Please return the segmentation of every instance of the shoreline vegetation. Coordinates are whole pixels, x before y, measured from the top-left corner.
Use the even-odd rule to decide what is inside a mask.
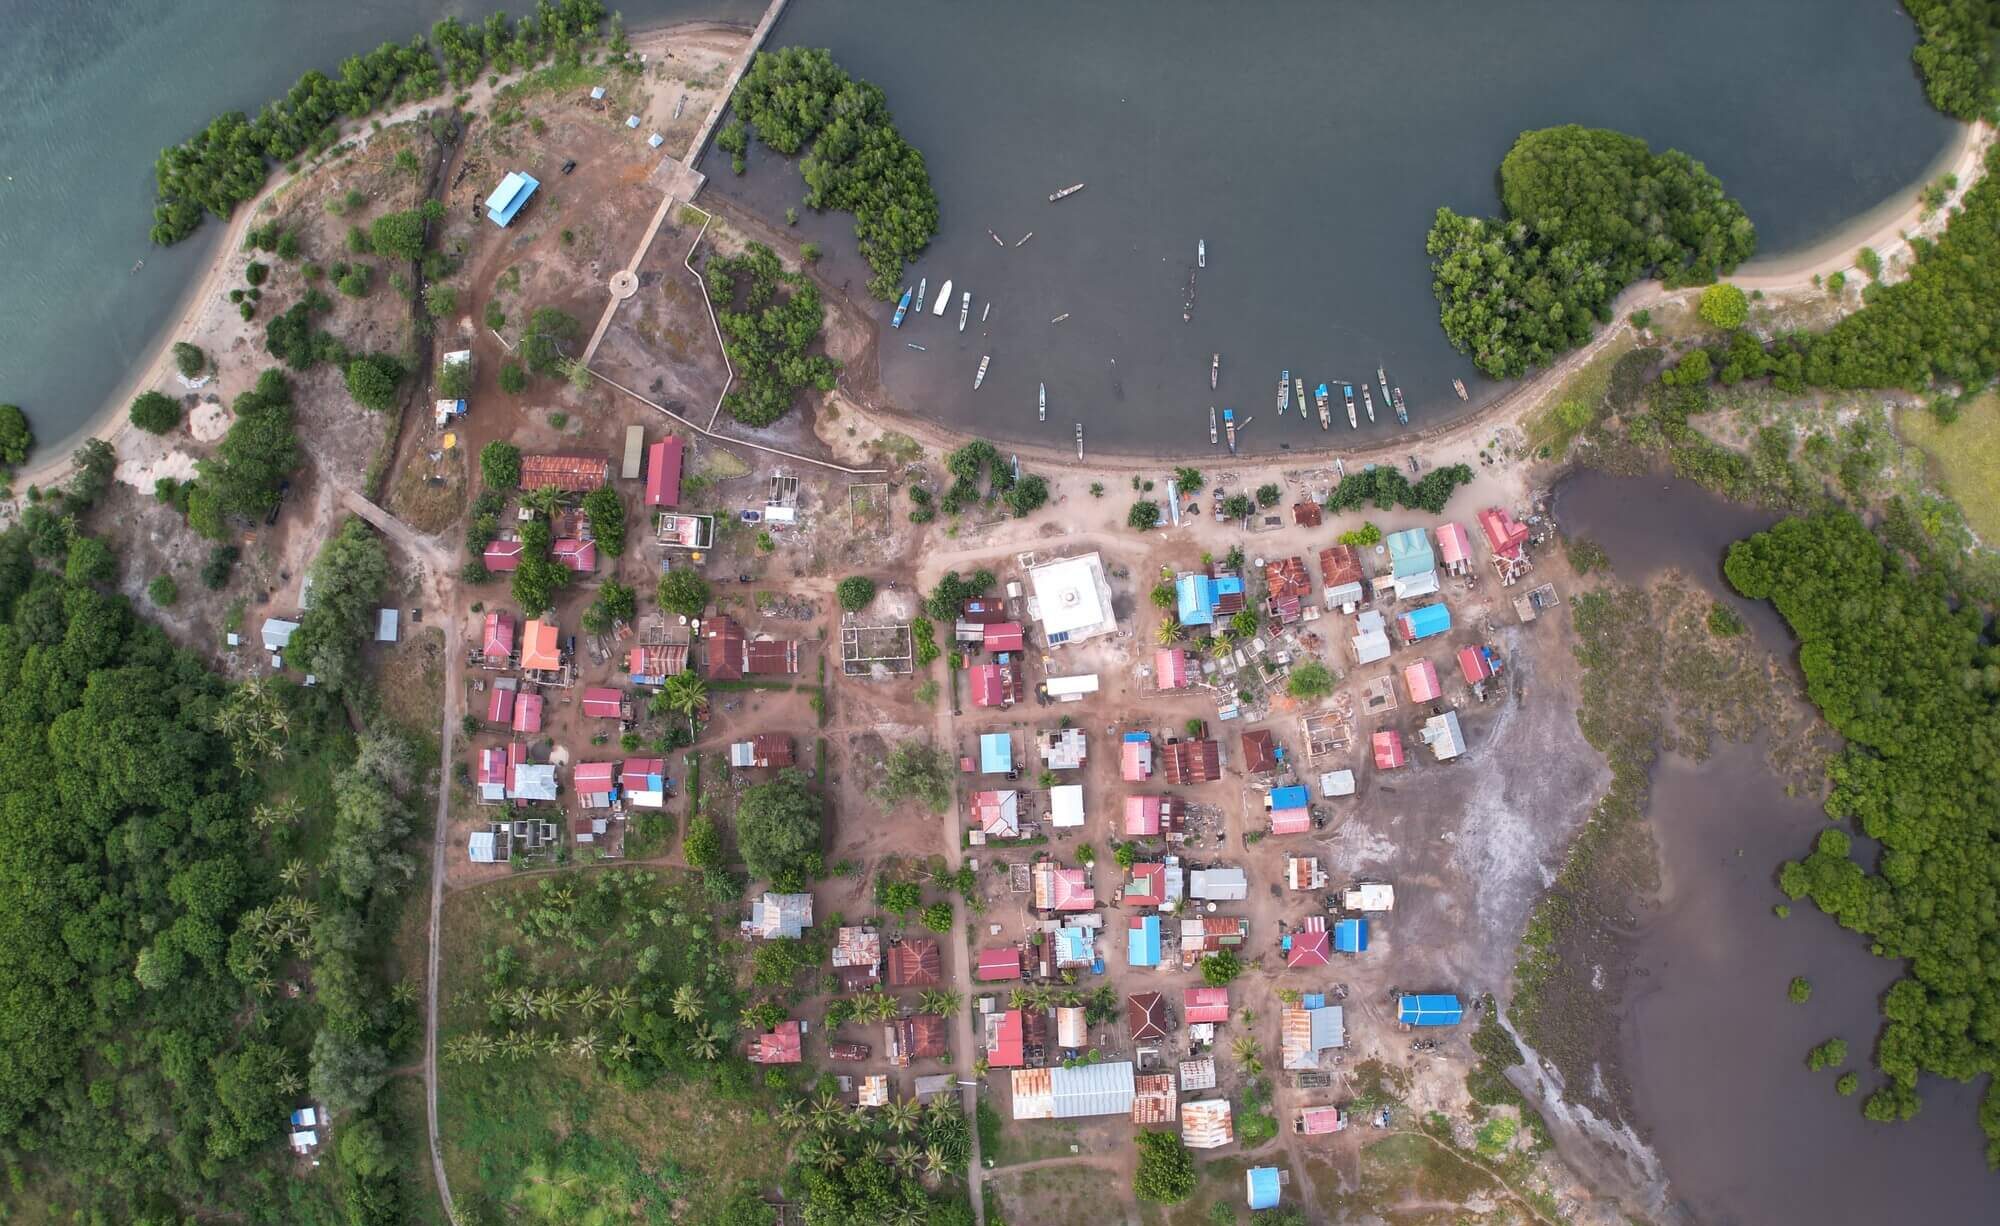
[[[872,83],[850,77],[825,50],[794,47],[757,53],[730,103],[736,114],[716,135],[715,146],[731,154],[734,173],[744,174],[747,145],[752,133],[772,150],[788,157],[806,150],[798,165],[808,189],[803,203],[812,209],[851,212],[862,255],[873,272],[867,288],[876,299],[895,299],[905,263],[921,254],[940,224],[937,201],[923,156],[896,129],[883,91]]]

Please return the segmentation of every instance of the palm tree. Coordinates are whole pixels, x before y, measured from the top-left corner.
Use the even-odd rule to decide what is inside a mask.
[[[288,798],[283,800],[257,804],[251,815],[253,826],[260,830],[267,830],[279,825],[295,824],[302,815],[302,806],[297,800]],[[259,730],[253,729],[250,734],[255,742]]]
[[[920,1167],[923,1153],[914,1145],[904,1141],[889,1150],[889,1161],[894,1168],[905,1174],[914,1174]]]
[[[465,1036],[456,1036],[445,1043],[442,1052],[442,1056],[447,1063],[456,1064],[468,1062],[470,1058],[470,1046]]]
[[[863,1163],[870,1166],[879,1165],[882,1160],[884,1149],[882,1142],[878,1139],[871,1138],[864,1143],[859,1156]]]
[[[1252,1076],[1258,1075],[1262,1069],[1260,1047],[1253,1036],[1239,1036],[1232,1045],[1232,1052],[1246,1073]]]
[[[623,985],[618,985],[611,988],[606,992],[604,1004],[608,1014],[616,1017],[634,1005],[634,995],[630,988]]]
[[[601,1046],[601,1040],[595,1031],[587,1030],[575,1036],[569,1043],[571,1054],[581,1059],[590,1060],[595,1058]]]
[[[276,1077],[274,1084],[283,1096],[291,1096],[300,1093],[304,1086],[303,1079],[294,1071],[287,1068]]]
[[[919,1121],[919,1107],[915,1099],[892,1099],[883,1110],[882,1121],[889,1130],[898,1135],[906,1134],[916,1127]]]
[[[1173,617],[1169,616],[1164,619],[1156,630],[1156,642],[1162,646],[1168,646],[1172,644],[1179,638],[1182,628],[1180,623]]]
[[[1212,659],[1220,659],[1229,654],[1232,645],[1228,639],[1220,635],[1213,635],[1206,641],[1205,652]]]
[[[920,1226],[929,1219],[926,1210],[908,1201],[900,1201],[889,1210],[885,1219],[886,1226]]]
[[[662,693],[669,708],[689,721],[690,735],[695,732],[695,717],[706,705],[705,684],[699,676],[691,672],[668,676]]]
[[[817,1135],[808,1139],[800,1154],[801,1160],[829,1174],[846,1164],[846,1156],[832,1138],[825,1135]]]
[[[636,1052],[636,1043],[629,1034],[621,1034],[611,1047],[610,1053],[613,1058],[622,1061],[629,1060]]]
[[[280,871],[279,876],[282,882],[287,886],[293,888],[298,888],[310,870],[303,860],[293,859],[286,863]]]
[[[589,1020],[604,1006],[604,992],[594,984],[586,984],[572,991],[571,1002],[582,1019]]]
[[[550,1033],[539,1037],[537,1044],[539,1048],[544,1054],[552,1056],[559,1054],[563,1050],[564,1041],[560,1035],[554,1033]]]
[[[419,989],[414,981],[406,979],[399,981],[392,986],[390,995],[393,1002],[405,1005],[414,1003],[419,996]]]
[[[515,990],[508,994],[505,1003],[506,1012],[515,1019],[524,1021],[536,1016],[539,1003],[539,998],[533,990],[524,987]]]
[[[250,980],[249,985],[260,998],[269,996],[274,989],[275,985],[273,981],[269,976],[260,974]]]
[[[565,497],[564,491],[552,486],[542,486],[522,493],[521,500],[523,504],[538,512],[551,521],[557,517],[563,508]]]
[[[561,988],[551,988],[539,993],[539,1007],[542,1015],[553,1021],[560,1019],[563,1013],[568,1007],[568,996]]]
[[[961,1006],[962,998],[958,992],[950,989],[930,989],[921,992],[919,998],[920,1011],[948,1017],[954,1016]]]
[[[533,1037],[511,1029],[497,1042],[498,1053],[508,1059],[517,1060],[529,1054],[533,1048]]]
[[[775,1112],[775,1119],[781,1127],[788,1131],[797,1131],[804,1126],[806,1120],[805,1099],[786,1099]]]
[[[697,1020],[702,1014],[704,1002],[698,989],[692,983],[683,983],[676,988],[671,999],[670,1008],[674,1016],[681,1021],[691,1023]]]
[[[926,1177],[937,1178],[943,1176],[950,1169],[942,1149],[938,1146],[933,1145],[926,1148],[923,1154],[922,1168]]]
[[[695,1031],[688,1044],[691,1051],[703,1060],[714,1061],[718,1056],[727,1034],[711,1024],[704,1024]]]
[[[932,1120],[942,1120],[956,1114],[959,1108],[957,1104],[948,1096],[940,1094],[929,1102],[925,1108],[926,1112]]]
[[[831,1092],[824,1092],[814,1101],[811,1111],[812,1120],[816,1128],[822,1131],[828,1131],[840,1124],[846,1114],[846,1109],[842,1101]]]

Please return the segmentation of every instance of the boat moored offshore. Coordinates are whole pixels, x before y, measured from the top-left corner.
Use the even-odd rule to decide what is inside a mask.
[[[1223,418],[1228,446],[1231,454],[1235,455],[1237,451],[1237,426],[1234,418],[1233,409],[1223,409]]]
[[[1302,377],[1295,377],[1294,385],[1302,420],[1307,420],[1308,406],[1305,384]]]
[[[1454,390],[1461,401],[1467,401],[1469,398],[1467,390],[1465,385],[1461,379],[1454,378],[1452,382]]]
[[[892,319],[892,328],[901,328],[912,303],[912,289],[905,287]]]
[[[1212,355],[1211,370],[1211,390],[1217,389],[1219,374],[1219,352]]]
[[[1358,429],[1358,420],[1353,389],[1351,384],[1343,383],[1342,388],[1346,412],[1351,429]]]
[[[1362,389],[1363,402],[1367,416],[1372,424],[1375,420],[1375,413],[1371,390],[1368,385],[1364,382]]]
[[[1384,400],[1385,406],[1392,404],[1391,387],[1387,381],[1384,367],[1378,364],[1377,376]]]
[[[969,291],[965,291],[962,296],[959,323],[959,331],[964,332],[969,316],[969,309],[972,296]]]
[[[941,287],[933,309],[934,315],[938,317],[944,316],[950,302],[953,284],[950,279],[946,279]],[[919,310],[921,310],[921,296],[919,302]]]
[[[1205,239],[1203,240],[1198,240],[1198,267],[1206,269],[1206,254]]]
[[[1277,401],[1277,408],[1281,415],[1288,408],[1291,391],[1291,375],[1289,370],[1283,370],[1278,382]]]
[[[1401,390],[1399,386],[1393,389],[1392,401],[1399,424],[1407,426],[1409,422],[1407,410]]]
[[[1315,396],[1317,411],[1323,431],[1330,431],[1329,392],[1328,386],[1324,383],[1320,383],[1316,389]]]
[[[1048,198],[1051,203],[1057,202],[1083,190],[1085,183],[1079,182],[1052,193]]]
[[[1217,413],[1215,406],[1211,405],[1209,426],[1209,430],[1211,446],[1215,445],[1218,440]]]
[[[976,390],[980,387],[987,372],[990,361],[990,355],[983,355],[975,376],[974,386]]]
[[[1046,421],[1046,385],[1044,383],[1039,386],[1038,407],[1038,420]]]
[[[916,313],[920,314],[924,311],[927,292],[927,277],[920,279],[913,308]]]

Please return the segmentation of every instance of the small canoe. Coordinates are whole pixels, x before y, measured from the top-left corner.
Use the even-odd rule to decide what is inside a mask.
[[[984,355],[981,360],[975,376],[974,386],[976,391],[981,386],[986,375],[990,362],[990,355]]]

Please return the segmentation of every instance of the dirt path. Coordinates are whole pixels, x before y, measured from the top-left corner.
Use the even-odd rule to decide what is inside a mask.
[[[437,1083],[438,1013],[441,948],[441,918],[444,893],[454,738],[460,720],[463,688],[459,619],[449,601],[445,602],[445,673],[440,734],[440,753],[432,860],[432,885],[427,928],[426,975],[426,1024],[422,1067],[426,1104],[428,1140],[438,1192],[449,1222],[457,1219],[443,1160],[438,1121]],[[415,533],[384,512],[381,521],[370,519],[414,551]],[[440,587],[448,590],[452,586],[449,569],[439,569]]]

